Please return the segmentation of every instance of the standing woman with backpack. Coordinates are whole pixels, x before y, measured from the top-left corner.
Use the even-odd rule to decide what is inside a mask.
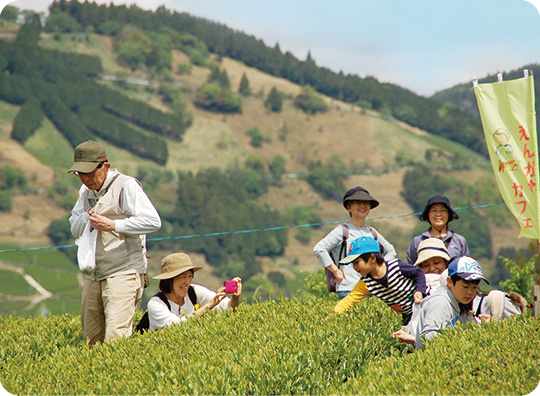
[[[459,219],[457,214],[451,207],[450,201],[446,196],[436,195],[429,199],[427,204],[419,217],[420,220],[429,222],[430,228],[426,231],[414,237],[411,242],[407,251],[407,261],[411,264],[415,264],[417,260],[418,254],[417,250],[420,243],[429,238],[439,238],[444,242],[449,256],[452,258],[470,255],[466,239],[462,236],[448,229],[448,222]]]
[[[335,279],[335,289],[340,299],[346,297],[353,289],[360,280],[360,275],[353,269],[352,265],[339,265],[339,261],[347,256],[350,243],[357,238],[364,236],[372,237],[382,246],[385,259],[390,260],[397,258],[394,247],[372,227],[366,226],[365,221],[371,210],[379,205],[378,201],[371,196],[367,190],[361,187],[356,187],[347,191],[343,199],[343,205],[348,212],[351,218],[349,222],[338,226],[314,246],[313,252],[326,270],[329,281],[329,291],[333,291],[330,286],[331,280]],[[358,297],[360,300],[370,294],[366,286]]]
[[[242,284],[240,277],[235,277],[232,281],[236,282],[237,288],[236,292],[232,293],[230,298],[226,296],[225,287],[221,287],[215,292],[196,284],[192,284],[194,273],[203,267],[195,266],[188,255],[184,253],[173,253],[163,259],[161,265],[161,273],[153,278],[160,280],[159,287],[161,292],[152,297],[148,303],[149,329],[153,330],[184,322],[191,318],[199,318],[209,311],[214,309],[218,310],[235,309],[239,304],[242,291]]]

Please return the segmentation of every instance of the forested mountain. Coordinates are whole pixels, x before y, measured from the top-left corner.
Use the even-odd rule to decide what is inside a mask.
[[[162,138],[152,134],[156,134],[180,141],[190,121],[182,119],[178,114],[163,113],[148,105],[128,98],[111,89],[97,83],[95,78],[103,69],[98,58],[85,55],[67,54],[57,51],[42,49],[37,44],[42,27],[37,17],[22,25],[14,42],[0,41],[0,99],[12,104],[23,106],[16,120],[12,137],[22,143],[32,135],[39,125],[43,114],[47,116],[70,143],[74,147],[80,143],[93,137],[98,136],[116,145],[126,147],[135,154],[162,165],[166,163],[168,155],[167,146]]]
[[[163,31],[168,28],[177,33],[189,33],[204,43],[212,53],[233,58],[272,75],[284,78],[301,85],[309,85],[319,92],[348,103],[356,103],[366,108],[371,108],[429,132],[449,138],[467,146],[485,155],[486,151],[480,123],[478,119],[452,106],[448,107],[393,84],[381,83],[374,77],[362,78],[356,75],[337,73],[326,68],[319,67],[309,54],[304,61],[298,59],[289,52],[283,53],[277,43],[273,48],[269,47],[260,39],[212,21],[195,17],[185,13],[172,12],[162,6],[154,12],[144,10],[134,5],[129,6],[99,5],[90,2],[80,3],[76,1],[57,0],[50,7],[51,14],[69,16],[75,20],[79,28],[84,30],[88,29],[107,34],[118,34],[124,25],[129,24],[146,31]],[[167,58],[163,53],[158,42],[153,42],[151,51],[153,55],[152,63],[157,64]]]
[[[473,89],[472,83],[461,84],[435,93],[431,98],[435,100],[444,106],[451,107],[467,113],[479,119],[480,115]],[[536,100],[535,105],[536,115],[540,114],[540,99],[538,95],[540,94],[540,64],[525,65],[521,68],[503,74],[503,81],[521,78],[524,76],[523,71],[526,69],[536,76],[534,83]],[[478,80],[479,83],[492,83],[497,81],[497,75],[491,75]],[[538,130],[538,116],[537,118],[537,132]]]

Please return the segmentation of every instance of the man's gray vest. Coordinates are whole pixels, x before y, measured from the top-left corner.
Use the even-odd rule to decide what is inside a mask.
[[[97,238],[95,280],[99,281],[118,273],[136,272],[140,274],[146,274],[146,235],[131,235],[100,231]],[[109,174],[110,178],[106,179],[102,189],[98,192],[87,190],[84,194],[83,200],[86,212],[93,206],[95,213],[103,215],[113,220],[131,217],[123,212],[120,207],[120,196],[125,182],[134,178],[121,174],[115,169],[110,169]]]

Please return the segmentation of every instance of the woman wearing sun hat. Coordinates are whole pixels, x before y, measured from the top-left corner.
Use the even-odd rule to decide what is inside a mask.
[[[342,204],[349,214],[350,221],[336,227],[313,247],[313,252],[325,269],[333,274],[335,278],[336,290],[340,299],[345,298],[354,289],[358,290],[354,298],[355,303],[368,296],[369,292],[363,283],[355,288],[359,282],[361,276],[349,265],[339,265],[339,261],[346,256],[351,242],[357,238],[364,236],[371,236],[382,246],[384,258],[388,261],[397,257],[394,247],[375,229],[366,225],[366,219],[371,210],[379,206],[379,202],[363,187],[358,186],[348,190],[343,198]],[[348,238],[345,237],[344,232],[348,232]]]
[[[448,229],[448,222],[459,219],[458,215],[451,207],[450,201],[446,196],[436,195],[429,199],[427,204],[419,217],[420,220],[429,222],[430,228],[421,234],[414,237],[409,246],[407,253],[407,261],[413,265],[417,260],[417,250],[420,242],[429,238],[438,238],[443,241],[448,253],[451,258],[465,256],[469,256],[469,251],[466,239],[462,236]]]
[[[223,310],[230,308],[235,309],[239,304],[242,291],[242,283],[239,277],[232,278],[237,284],[237,292],[232,294],[230,298],[226,296],[224,287],[219,288],[217,292],[213,292],[205,287],[192,283],[194,273],[204,267],[194,265],[188,255],[184,253],[174,253],[165,257],[161,263],[161,273],[152,279],[160,280],[159,287],[162,293],[166,298],[170,307],[157,295],[151,298],[148,304],[148,313],[150,329],[154,330],[186,321],[190,318],[199,318],[212,309]],[[193,297],[188,294],[195,292]]]
[[[441,278],[446,283],[446,271],[450,258],[447,250],[442,240],[438,238],[429,238],[420,242],[417,251],[417,259],[414,265],[423,269],[425,273],[427,286],[428,285],[432,292],[441,285]]]

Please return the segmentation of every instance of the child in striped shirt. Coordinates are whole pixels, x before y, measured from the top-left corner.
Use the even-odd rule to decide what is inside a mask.
[[[420,268],[406,263],[396,259],[385,261],[381,253],[379,244],[372,237],[361,237],[356,239],[351,243],[348,256],[340,261],[340,265],[352,264],[355,271],[359,273],[371,294],[381,299],[391,308],[403,316],[403,326],[409,323],[412,313],[413,302],[417,304],[426,296],[426,280],[424,271]]]

